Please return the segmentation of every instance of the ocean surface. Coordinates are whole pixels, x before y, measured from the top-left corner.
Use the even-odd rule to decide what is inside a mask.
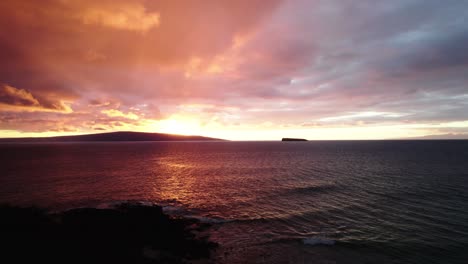
[[[120,201],[141,201],[163,205],[167,213],[187,217],[193,217],[213,224],[206,232],[221,246],[212,256],[215,263],[468,263],[468,141],[322,141],[300,142],[141,142],[97,143],[0,143],[0,203],[43,206],[56,210],[87,206],[104,207]]]

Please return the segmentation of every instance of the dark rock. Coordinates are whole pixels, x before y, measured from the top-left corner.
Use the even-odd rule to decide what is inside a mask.
[[[0,261],[4,263],[146,263],[184,263],[190,260],[209,258],[212,249],[217,245],[206,238],[198,237],[194,234],[193,229],[198,227],[199,222],[191,219],[174,219],[164,214],[160,206],[147,206],[135,204],[121,204],[112,209],[79,208],[57,213],[50,213],[44,210],[36,208],[20,208],[8,206],[0,206],[0,231],[3,248],[0,257]]]

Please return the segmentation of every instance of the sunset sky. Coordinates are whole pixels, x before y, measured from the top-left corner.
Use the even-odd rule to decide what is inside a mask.
[[[0,137],[48,136],[121,131],[136,131],[193,134],[237,140],[274,140],[284,137],[298,137],[310,139],[378,139],[435,136],[468,139],[468,1],[458,0],[322,0],[235,0],[173,0],[137,1],[5,0],[0,3]]]

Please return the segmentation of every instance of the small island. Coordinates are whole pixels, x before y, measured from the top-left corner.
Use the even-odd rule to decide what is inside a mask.
[[[307,141],[309,140],[298,138],[282,138],[282,141]]]

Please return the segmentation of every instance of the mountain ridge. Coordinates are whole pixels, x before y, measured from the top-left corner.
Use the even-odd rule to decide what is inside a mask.
[[[222,139],[193,135],[180,135],[160,133],[143,132],[121,131],[116,132],[112,132],[92,134],[62,136],[46,137],[34,137],[12,138],[0,138],[0,143],[13,142],[112,142],[135,141],[226,141]]]

